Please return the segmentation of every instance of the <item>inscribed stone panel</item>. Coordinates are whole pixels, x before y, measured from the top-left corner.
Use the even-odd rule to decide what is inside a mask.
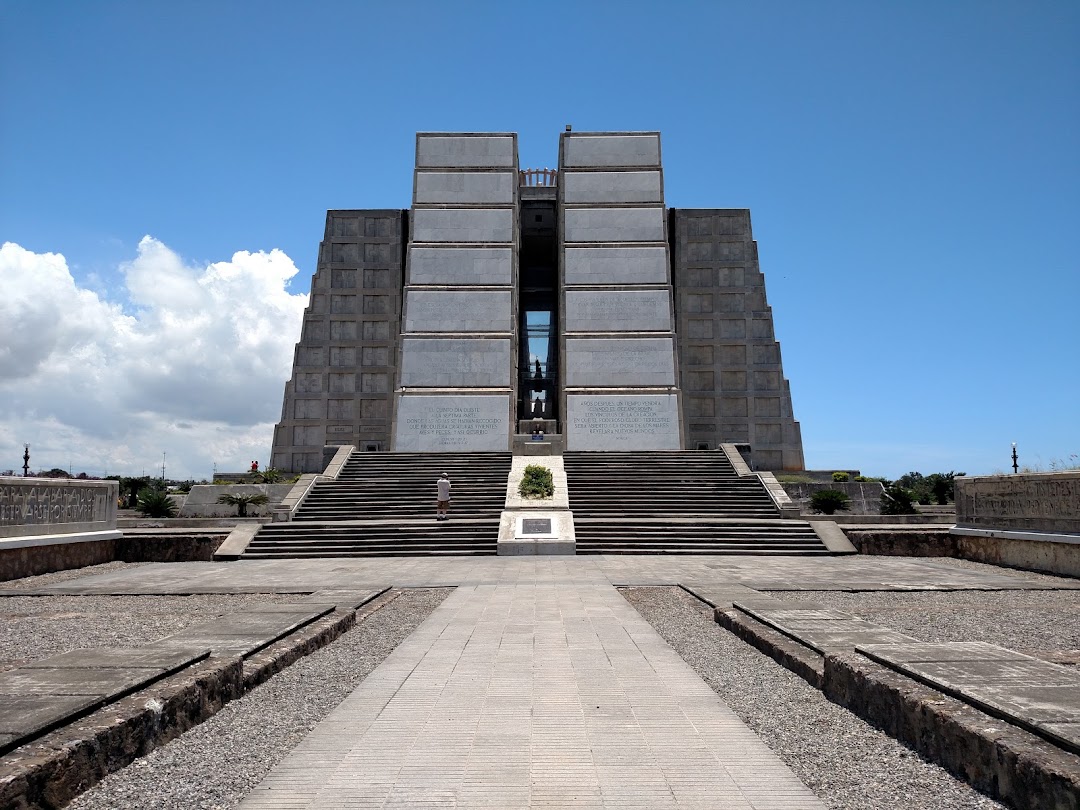
[[[302,333],[302,340],[309,343],[314,342],[322,342],[326,340],[328,332],[326,322],[322,320],[313,321],[309,320],[304,322]]]
[[[663,202],[660,171],[638,172],[629,171],[613,172],[578,172],[568,171],[563,173],[561,181],[563,199],[564,203],[640,203]]]
[[[743,391],[747,390],[747,373],[744,371],[722,371],[721,374],[720,386],[722,391]]]
[[[514,209],[424,209],[416,208],[412,215],[413,226],[412,239],[417,242],[451,242],[455,243],[488,242],[512,242],[514,237]]]
[[[746,365],[747,360],[746,345],[722,345],[718,347],[720,354],[719,361],[722,365],[730,367],[735,366]]]
[[[726,417],[746,417],[748,414],[748,405],[746,397],[733,397],[725,396],[721,398],[721,416]]]
[[[668,279],[668,265],[667,248],[660,246],[632,247],[567,247],[564,252],[564,277],[566,285],[581,284],[613,284],[666,283]]]
[[[351,242],[349,243],[333,243],[331,246],[331,261],[334,263],[356,264],[359,260],[359,244]]]
[[[701,397],[689,396],[684,398],[685,407],[687,416],[693,418],[713,417],[715,414],[715,400],[711,397]]]
[[[779,372],[775,371],[754,371],[754,386],[757,391],[764,391],[779,390],[780,386],[780,379]]]
[[[515,139],[511,134],[497,134],[478,136],[428,135],[430,134],[417,134],[417,148],[416,167],[421,168],[516,168],[516,158]]]
[[[293,426],[293,435],[291,444],[295,446],[322,446],[324,443],[324,432],[322,426]]]
[[[394,451],[404,452],[507,451],[509,444],[510,418],[510,395],[439,395],[425,396],[405,393],[398,399],[395,423]]]
[[[660,143],[658,134],[605,135],[572,134],[562,138],[562,167],[613,167],[617,166],[636,167],[652,167],[660,165]]]
[[[690,313],[709,313],[713,312],[713,295],[710,293],[684,293],[685,312]]]
[[[509,387],[512,382],[511,342],[509,338],[499,339],[453,339],[405,338],[402,342],[400,384],[409,387]]]
[[[304,367],[322,367],[326,365],[325,352],[322,347],[308,347],[300,346],[297,351],[297,365]]]
[[[668,290],[643,290],[639,291],[566,291],[565,296],[565,329],[569,332],[594,331],[671,331],[670,302]]]
[[[360,374],[361,384],[361,391],[364,393],[385,393],[389,391],[388,374],[379,372],[366,372]]]
[[[512,252],[510,248],[479,248],[423,247],[413,245],[409,248],[408,257],[409,284],[470,285],[508,285],[512,283]]]
[[[314,373],[300,372],[295,375],[295,389],[296,393],[320,393],[322,390],[322,373]]]
[[[365,321],[363,324],[363,338],[366,341],[381,340],[388,340],[390,337],[390,325],[388,321]]]
[[[360,401],[361,411],[361,418],[365,420],[370,419],[385,419],[388,415],[388,401],[385,399],[365,399]]]
[[[324,419],[325,413],[322,400],[318,399],[301,399],[299,398],[294,400],[294,418],[299,419]]]
[[[714,372],[710,371],[687,371],[685,374],[686,386],[688,391],[713,391],[715,387],[714,382]]]
[[[735,319],[719,319],[719,332],[721,339],[745,339],[746,335],[746,320],[741,318]]]
[[[406,294],[405,321],[404,332],[509,332],[512,328],[512,293],[508,290],[460,291],[409,289]]]
[[[754,413],[755,417],[780,417],[780,397],[754,397]]]
[[[665,209],[661,207],[642,208],[588,208],[564,210],[564,242],[639,242],[662,241],[666,238],[664,217]]]
[[[388,347],[364,347],[362,350],[362,356],[361,365],[365,367],[382,366],[388,365],[389,361],[389,351]]]
[[[357,311],[357,295],[330,295],[330,302],[331,303],[330,310],[331,314],[355,314]]]
[[[363,313],[367,315],[389,314],[391,310],[390,301],[390,297],[385,295],[363,295]]]
[[[714,325],[712,319],[698,319],[692,318],[686,320],[686,329],[687,337],[693,339],[712,339],[714,334]]]
[[[518,178],[515,172],[437,172],[417,171],[415,175],[416,185],[414,199],[415,204],[513,204]]]
[[[357,271],[354,269],[331,269],[331,287],[337,289],[356,288]]]
[[[327,419],[348,419],[350,420],[354,418],[354,399],[329,399],[327,403]]]
[[[735,442],[749,442],[749,434],[748,425],[744,422],[725,422],[720,424],[720,432],[724,441]]]
[[[363,284],[366,289],[379,289],[389,287],[391,282],[389,269],[384,269],[377,268],[373,269],[365,269],[363,272]]]
[[[754,364],[774,364],[780,362],[779,352],[779,348],[777,344],[755,344],[753,347],[753,360]]]
[[[679,407],[676,395],[591,395],[567,394],[566,448],[573,451],[630,450],[675,450],[681,448],[679,424]]]
[[[330,349],[330,361],[329,365],[332,367],[346,367],[351,368],[357,365],[356,347],[332,347]]]
[[[671,338],[633,338],[571,339],[565,340],[566,374],[566,385],[588,387],[595,386],[625,387],[648,386],[675,386],[675,378]]]
[[[358,331],[356,321],[330,321],[330,338],[333,340],[343,341],[356,340]]]
[[[329,373],[328,378],[328,388],[330,393],[355,393],[356,373],[338,373]]]

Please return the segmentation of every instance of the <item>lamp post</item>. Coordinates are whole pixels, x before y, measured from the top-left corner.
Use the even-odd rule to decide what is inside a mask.
[[[1016,442],[1012,442],[1012,465],[1014,474],[1018,473],[1018,464],[1017,447]]]
[[[24,477],[29,477],[29,460],[30,456],[29,451],[29,445],[25,443],[24,448],[24,454],[23,458],[24,462],[23,467],[24,473]]]

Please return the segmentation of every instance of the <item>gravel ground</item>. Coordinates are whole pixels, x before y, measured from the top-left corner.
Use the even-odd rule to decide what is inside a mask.
[[[212,718],[126,768],[110,776],[68,805],[71,810],[212,810],[235,807],[252,788],[415,629],[450,593],[450,589],[409,590],[324,648],[300,660],[242,698],[227,705]]]
[[[1066,659],[1080,657],[1080,590],[1047,591],[1016,591],[826,592],[771,592],[772,596],[785,600],[821,603],[928,642],[982,641],[1036,656],[1064,662],[1062,653],[1075,652]],[[1002,569],[970,561],[949,559],[948,563],[958,567],[983,569],[1000,574]],[[1017,572],[1018,576],[1053,583],[1076,583],[1071,579]]]
[[[677,588],[622,588],[623,595],[754,732],[833,810],[961,810],[1005,807],[951,776],[947,772],[828,700],[817,690],[713,622],[712,609]]]

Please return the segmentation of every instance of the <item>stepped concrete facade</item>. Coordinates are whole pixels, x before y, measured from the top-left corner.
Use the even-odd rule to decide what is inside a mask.
[[[272,450],[271,465],[296,472],[320,472],[326,445],[351,445],[361,451],[436,452],[505,452],[520,447],[539,429],[557,451],[599,451],[717,449],[723,442],[748,445],[755,469],[790,470],[804,468],[801,440],[746,209],[668,209],[665,202],[660,135],[655,132],[565,133],[560,138],[558,170],[519,170],[515,133],[418,133],[410,210],[330,210]]]

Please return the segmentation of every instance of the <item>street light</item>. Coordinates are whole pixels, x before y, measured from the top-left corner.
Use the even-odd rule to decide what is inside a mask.
[[[1015,475],[1018,471],[1018,464],[1017,447],[1016,442],[1012,442],[1012,466]]]

